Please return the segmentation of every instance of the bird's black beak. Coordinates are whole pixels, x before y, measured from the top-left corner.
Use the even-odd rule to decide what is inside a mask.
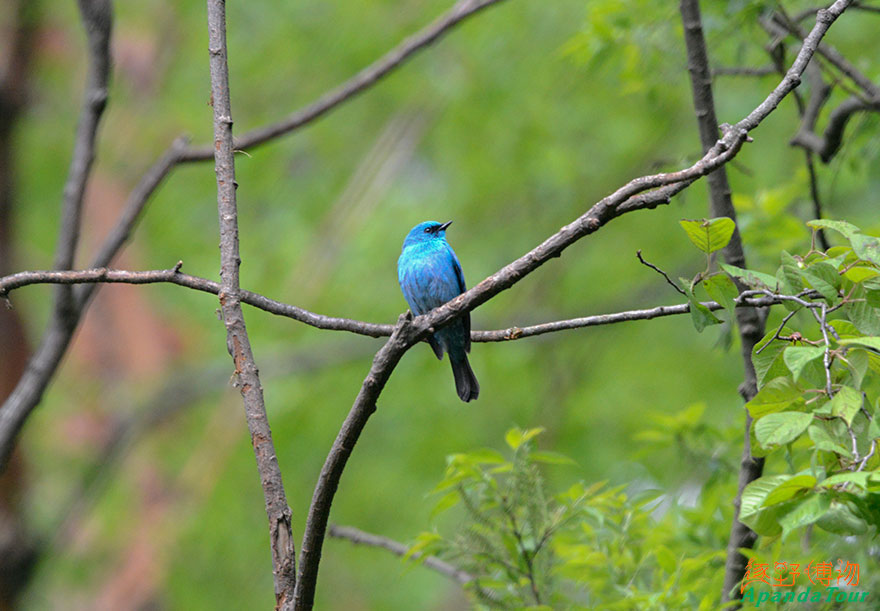
[[[453,220],[452,222],[451,220],[447,222],[442,224],[438,227],[437,231],[441,231],[445,230],[448,226],[452,224]]]

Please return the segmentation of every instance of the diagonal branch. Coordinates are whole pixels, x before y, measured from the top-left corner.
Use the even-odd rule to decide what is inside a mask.
[[[329,526],[328,533],[330,537],[347,540],[356,545],[362,545],[381,548],[401,557],[407,554],[409,548],[405,545],[390,538],[369,533],[350,526],[342,526],[333,524]],[[489,600],[497,600],[495,592],[480,587],[477,579],[469,573],[434,556],[423,556],[419,551],[411,555],[411,559],[436,572],[449,578],[463,586],[473,582],[479,596]]]
[[[309,124],[370,87],[400,66],[419,51],[435,42],[451,29],[471,16],[504,0],[459,0],[454,6],[426,27],[407,38],[394,48],[342,84],[322,95],[319,99],[276,123],[252,130],[235,139],[235,150],[251,149]],[[214,151],[212,146],[192,147],[180,159],[184,162],[206,161],[213,159]]]
[[[86,84],[68,176],[63,191],[60,230],[53,267],[60,270],[73,268],[80,227],[81,213],[85,190],[94,159],[97,132],[107,100],[107,90],[110,73],[110,39],[112,27],[112,8],[109,0],[79,0],[79,7],[88,39],[89,63]],[[40,399],[68,346],[79,318],[71,286],[59,286],[56,292],[49,324],[37,350],[31,358],[20,380],[0,410],[0,470],[4,469],[15,437],[27,416]]]
[[[791,141],[791,144],[803,147],[806,151],[816,153],[824,163],[828,163],[840,149],[843,139],[843,135],[847,124],[855,113],[871,111],[880,112],[880,97],[867,101],[861,99],[855,96],[850,96],[831,111],[823,134],[819,135],[804,125]]]
[[[328,533],[330,537],[347,540],[356,545],[363,545],[385,549],[398,556],[403,556],[409,551],[409,547],[390,538],[366,532],[350,526],[342,526],[334,524],[329,526]],[[453,580],[462,585],[474,581],[474,577],[469,573],[450,564],[434,556],[428,556],[423,559],[420,551],[411,555],[412,560],[418,560],[421,564]]]
[[[838,69],[842,73],[862,89],[865,94],[872,100],[880,99],[880,87],[860,71],[851,63],[834,47],[826,43],[820,43],[816,50],[819,54]],[[782,28],[792,35],[800,39],[805,39],[805,33],[797,24],[782,13],[775,12],[771,17],[773,23]]]
[[[706,175],[730,161],[748,138],[748,132],[757,127],[800,82],[801,76],[823,35],[853,0],[837,0],[827,9],[818,12],[816,23],[784,78],[760,105],[734,126],[723,126],[724,135],[694,165],[680,171],[636,178],[594,205],[583,215],[548,238],[540,245],[451,301],[424,315],[411,320],[404,315],[400,318],[391,337],[377,354],[348,415],[328,455],[315,489],[304,534],[295,598],[295,609],[312,609],[322,546],[331,505],[346,463],[368,419],[376,409],[376,401],[395,367],[409,347],[432,332],[497,295],[548,261],[561,255],[564,249],[626,212],[658,206],[668,202],[671,189]]]
[[[211,86],[213,106],[214,151],[220,237],[221,285],[218,297],[227,334],[227,347],[234,360],[236,384],[240,390],[264,496],[269,528],[276,602],[279,608],[292,598],[295,580],[295,554],[291,526],[291,511],[288,505],[269,425],[258,371],[250,344],[242,310],[239,277],[240,261],[231,108],[227,56],[225,0],[207,0]]]

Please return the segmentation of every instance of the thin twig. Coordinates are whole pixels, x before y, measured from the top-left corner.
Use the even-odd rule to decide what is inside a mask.
[[[372,534],[350,526],[343,526],[331,524],[327,530],[330,537],[346,540],[356,545],[363,545],[380,548],[402,557],[408,553],[409,547],[388,537]],[[462,585],[469,583],[475,580],[473,575],[446,562],[434,556],[425,556],[419,552],[414,552],[410,558]]]
[[[214,151],[220,236],[221,288],[218,296],[227,335],[227,348],[233,359],[236,382],[240,391],[260,478],[268,520],[276,602],[277,608],[288,609],[292,601],[296,578],[294,545],[291,530],[291,510],[288,505],[266,411],[260,378],[251,347],[242,311],[239,278],[240,260],[231,108],[227,56],[225,0],[207,0],[211,86],[213,110]]]
[[[293,131],[314,121],[370,87],[400,66],[416,53],[430,45],[467,18],[504,0],[459,0],[455,5],[429,25],[405,40],[351,78],[323,95],[319,99],[276,123],[252,130],[235,139],[235,151],[249,150]],[[213,146],[191,147],[181,158],[182,163],[213,160]]]
[[[799,310],[794,310],[784,317],[782,321],[777,328],[775,332],[773,337],[760,348],[755,351],[755,355],[759,354],[776,339],[780,339],[780,334],[785,325]]]
[[[80,222],[84,193],[93,164],[98,128],[107,100],[110,71],[110,39],[112,28],[112,7],[109,0],[79,0],[79,6],[88,41],[89,57],[86,84],[68,176],[63,191],[60,229],[54,263],[55,270],[69,269],[73,267],[80,229]],[[13,446],[14,439],[28,415],[41,398],[71,340],[79,319],[76,303],[71,287],[63,285],[56,290],[51,318],[39,346],[29,361],[19,381],[0,409],[0,471],[4,470]]]
[[[674,288],[678,292],[686,297],[687,297],[687,293],[674,282],[670,278],[665,272],[653,264],[647,261],[642,257],[641,250],[638,250],[636,254],[639,261],[644,265],[652,269],[663,276],[668,284]]]

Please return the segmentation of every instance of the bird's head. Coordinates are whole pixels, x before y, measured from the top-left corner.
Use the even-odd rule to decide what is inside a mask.
[[[426,221],[415,226],[408,234],[404,242],[404,248],[409,245],[418,243],[427,242],[433,240],[445,240],[445,230],[452,222],[441,223],[434,221]]]

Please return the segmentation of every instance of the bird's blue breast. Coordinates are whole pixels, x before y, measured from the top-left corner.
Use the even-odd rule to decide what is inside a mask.
[[[399,282],[405,298],[414,314],[421,315],[459,295],[464,290],[460,279],[461,275],[456,256],[445,240],[437,239],[405,246],[398,262],[398,272]]]

